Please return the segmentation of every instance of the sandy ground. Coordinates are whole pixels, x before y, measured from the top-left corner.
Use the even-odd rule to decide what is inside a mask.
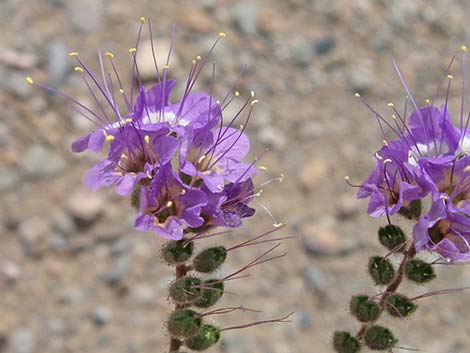
[[[269,147],[270,151],[262,163],[269,168],[258,182],[285,174],[285,182],[268,185],[260,201],[287,226],[281,234],[298,236],[282,245],[288,256],[252,270],[249,278],[231,283],[223,306],[243,305],[263,311],[217,317],[216,323],[222,327],[280,316],[294,310],[293,322],[227,332],[213,352],[308,353],[332,353],[330,338],[335,329],[357,330],[358,324],[348,315],[347,304],[351,294],[378,292],[364,272],[368,256],[384,252],[375,241],[376,228],[385,222],[367,217],[365,201],[355,201],[355,190],[344,185],[344,174],[359,184],[373,164],[371,157],[382,141],[373,117],[352,96],[357,90],[383,113],[389,100],[402,105],[405,94],[393,70],[392,58],[397,60],[419,102],[431,96],[452,55],[459,54],[460,45],[469,42],[468,17],[470,6],[463,0],[402,1],[398,0],[328,0],[250,1],[206,0],[202,1],[4,0],[0,1],[0,202],[0,353],[103,352],[165,353],[169,339],[162,328],[170,309],[166,296],[172,272],[159,258],[160,239],[151,234],[136,233],[132,227],[133,213],[127,201],[119,198],[110,190],[91,193],[81,183],[82,174],[99,157],[71,155],[69,143],[92,127],[69,108],[64,100],[28,86],[23,80],[27,74],[85,101],[91,100],[66,53],[77,49],[92,67],[97,68],[97,48],[114,52],[124,78],[130,75],[129,48],[134,46],[140,16],[151,16],[158,48],[167,49],[173,23],[178,25],[171,74],[180,81],[177,92],[181,92],[189,64],[195,56],[205,52],[221,30],[228,35],[216,49],[213,59],[217,63],[216,96],[222,97],[244,64],[249,65],[239,87],[242,94],[254,89],[260,101],[248,130],[254,147],[252,157]],[[400,339],[400,345],[429,353],[468,353],[470,341],[469,315],[470,293],[423,299],[414,318],[403,320],[384,319]],[[407,284],[403,287],[409,295],[470,285],[468,266],[440,266],[436,282],[420,287]],[[232,245],[271,227],[268,215],[259,206],[257,216],[220,241]],[[230,257],[222,272],[227,274],[254,258],[264,248],[248,248]],[[459,92],[457,83],[450,98],[452,114],[459,111]],[[209,69],[197,88],[207,90],[210,77]],[[216,242],[209,240],[199,243],[200,249]],[[458,61],[451,73],[460,78]]]

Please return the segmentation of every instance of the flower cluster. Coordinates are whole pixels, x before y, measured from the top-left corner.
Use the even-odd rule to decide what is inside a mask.
[[[258,171],[253,163],[242,162],[250,149],[250,142],[244,131],[256,102],[252,91],[244,101],[235,116],[224,126],[223,111],[239,94],[234,85],[221,103],[212,96],[215,66],[213,70],[210,94],[192,91],[217,42],[226,35],[221,32],[213,46],[205,57],[198,56],[193,60],[182,97],[175,103],[171,103],[170,95],[177,81],[168,78],[170,54],[165,65],[161,68],[154,59],[158,83],[149,88],[145,87],[139,74],[137,54],[144,21],[143,17],[136,46],[129,50],[133,63],[132,81],[129,89],[125,91],[111,52],[99,56],[101,74],[94,73],[82,60],[77,52],[69,53],[79,62],[74,71],[80,73],[94,100],[98,109],[95,111],[72,98],[58,92],[54,92],[72,101],[74,108],[97,126],[95,130],[72,143],[73,152],[93,151],[99,153],[107,144],[108,150],[106,157],[94,165],[85,177],[85,184],[93,190],[114,186],[118,195],[131,196],[138,211],[134,227],[140,231],[153,230],[164,239],[182,240],[185,231],[207,229],[213,226],[237,227],[241,225],[242,218],[252,216],[255,210],[247,205],[255,196],[252,176]],[[28,77],[27,82],[52,90]],[[105,58],[109,61],[110,73],[106,72],[103,62]],[[234,127],[241,120],[240,128]]]
[[[414,244],[418,252],[424,249],[437,253],[449,262],[465,261],[470,260],[470,154],[470,130],[469,126],[470,114],[465,120],[464,113],[465,77],[462,83],[462,96],[459,123],[454,123],[448,110],[449,92],[453,77],[446,72],[448,82],[445,102],[440,106],[435,103],[435,97],[419,108],[411,94],[397,66],[395,65],[400,78],[406,89],[414,109],[408,117],[406,112],[400,113],[391,102],[389,106],[393,111],[393,121],[389,122],[385,118],[363,101],[376,117],[384,135],[384,145],[375,155],[376,166],[367,179],[361,186],[358,193],[359,198],[370,198],[368,213],[375,217],[386,215],[389,220],[391,215],[398,213],[417,219],[413,232]],[[431,202],[430,207],[421,215],[421,204],[425,198]],[[395,139],[388,139],[384,131],[387,126],[395,135]],[[465,56],[463,72],[465,76]]]

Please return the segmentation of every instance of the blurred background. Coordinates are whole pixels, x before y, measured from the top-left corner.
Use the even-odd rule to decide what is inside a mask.
[[[348,300],[352,294],[381,292],[373,286],[365,271],[368,256],[383,252],[376,240],[376,228],[385,222],[365,216],[366,202],[355,200],[355,190],[346,186],[342,177],[349,174],[353,182],[360,183],[374,164],[371,157],[382,141],[373,117],[352,96],[357,90],[381,112],[387,112],[387,102],[403,103],[405,95],[391,64],[395,57],[419,102],[431,96],[453,54],[459,55],[461,44],[470,44],[468,21],[470,6],[466,0],[347,0],[238,0],[167,1],[145,0],[0,0],[0,352],[23,353],[70,352],[165,353],[169,339],[164,332],[164,322],[170,310],[166,295],[173,274],[158,256],[162,241],[153,234],[133,231],[134,210],[111,190],[91,193],[80,182],[84,173],[99,156],[90,154],[72,155],[69,143],[93,128],[85,119],[72,111],[65,100],[25,84],[27,74],[86,102],[91,100],[68,55],[69,50],[79,51],[93,69],[98,67],[97,48],[114,53],[122,76],[129,80],[131,67],[128,49],[134,46],[141,16],[151,17],[158,50],[166,54],[173,24],[178,25],[170,73],[179,81],[173,100],[181,93],[191,60],[207,50],[221,31],[228,33],[212,57],[217,64],[216,97],[222,98],[244,64],[249,66],[238,88],[243,94],[255,89],[259,102],[248,131],[253,143],[253,156],[270,147],[263,163],[268,169],[258,182],[285,174],[285,182],[268,185],[260,201],[287,226],[281,234],[298,236],[282,245],[288,256],[250,271],[251,277],[231,283],[222,305],[243,305],[263,312],[217,316],[220,327],[277,317],[294,310],[293,322],[227,332],[214,352],[241,353],[332,353],[330,341],[333,329],[357,330],[358,325],[348,314]],[[400,345],[431,353],[467,353],[470,342],[470,293],[466,292],[421,300],[419,310],[411,320],[385,320],[400,339]],[[437,280],[428,286],[405,286],[410,295],[441,289],[469,286],[469,266],[440,266]],[[271,227],[270,218],[260,207],[256,216],[222,242],[232,245]],[[224,274],[239,268],[266,248],[239,250],[225,263]],[[153,65],[146,52],[139,65],[149,84],[154,80]],[[458,83],[450,98],[451,114],[459,111]],[[197,89],[208,89],[210,70],[206,70]],[[144,31],[142,50],[148,50],[148,31]],[[460,79],[458,59],[451,73]],[[214,244],[208,239],[200,247]]]

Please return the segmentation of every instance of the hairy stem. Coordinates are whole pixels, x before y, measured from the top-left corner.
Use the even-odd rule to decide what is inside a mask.
[[[391,295],[395,293],[402,282],[403,279],[405,266],[408,261],[416,255],[416,250],[414,244],[411,244],[407,251],[406,251],[397,271],[395,277],[391,283],[387,287],[385,291],[381,296],[379,301],[379,305],[382,313],[384,311],[386,303],[387,298]],[[357,339],[361,340],[367,329],[375,323],[380,317],[376,321],[363,324],[360,329],[356,335]]]
[[[172,353],[178,353],[183,343],[181,340],[175,337],[171,337],[170,341],[170,345],[169,352]],[[185,265],[187,264],[182,264],[177,266],[176,267],[176,277],[175,275],[176,280],[177,280],[185,276],[190,269],[191,268]],[[175,304],[175,310],[180,309],[185,307],[185,305],[183,304]]]

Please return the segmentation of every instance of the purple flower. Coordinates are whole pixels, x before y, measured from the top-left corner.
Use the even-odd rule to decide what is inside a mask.
[[[153,230],[165,239],[180,240],[183,236],[184,227],[195,228],[203,226],[204,220],[200,215],[202,207],[207,204],[207,196],[203,191],[187,187],[179,178],[167,163],[162,169],[152,180],[150,185],[141,187],[140,208],[140,212],[135,222],[135,228],[142,231]]]
[[[239,95],[234,84],[221,103],[212,96],[214,81],[213,69],[210,93],[193,91],[196,81],[207,64],[213,49],[224,33],[220,35],[205,57],[198,56],[192,62],[182,96],[178,99],[170,99],[177,80],[168,79],[170,54],[162,67],[155,64],[157,83],[147,88],[140,77],[136,58],[142,29],[145,22],[142,18],[136,47],[130,49],[132,64],[132,79],[129,88],[123,87],[112,53],[99,54],[100,73],[95,73],[82,60],[78,53],[73,52],[69,55],[76,59],[79,65],[74,70],[80,74],[96,105],[95,110],[72,98],[28,78],[28,82],[49,90],[69,100],[73,108],[96,126],[95,130],[72,142],[72,152],[81,152],[88,150],[99,152],[106,146],[106,155],[89,170],[84,179],[85,184],[94,191],[104,187],[115,186],[118,195],[138,197],[140,204],[134,227],[141,231],[152,230],[165,239],[181,239],[184,233],[201,227],[222,226],[235,227],[241,225],[243,218],[253,216],[254,210],[247,205],[254,197],[251,177],[258,171],[253,165],[243,161],[250,149],[250,142],[244,132],[256,102],[252,91],[225,127],[222,111]],[[240,117],[244,117],[240,131],[232,126],[240,124]],[[106,66],[103,59],[109,60]]]

